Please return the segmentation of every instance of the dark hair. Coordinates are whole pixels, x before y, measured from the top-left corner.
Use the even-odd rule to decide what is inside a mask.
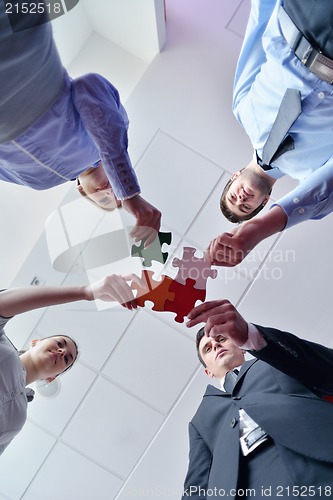
[[[201,340],[205,335],[205,328],[203,327],[197,332],[196,337],[196,345],[197,355],[199,360],[202,365],[206,368],[206,365],[201,356],[199,349],[199,345]]]
[[[71,337],[67,335],[51,335],[53,336],[45,337],[43,338],[51,338],[59,336],[64,337],[70,339],[73,343],[76,350],[76,355],[74,358],[72,363],[61,372],[57,375],[59,375],[71,369],[77,359],[79,352],[78,346],[75,340]]]
[[[265,205],[263,201],[256,209],[254,209],[251,213],[247,214],[242,217],[235,214],[227,207],[226,202],[226,197],[230,187],[234,180],[235,179],[230,179],[225,186],[220,199],[220,208],[222,213],[230,222],[235,223],[240,223],[244,221],[248,220],[252,218],[256,215],[264,208]]]

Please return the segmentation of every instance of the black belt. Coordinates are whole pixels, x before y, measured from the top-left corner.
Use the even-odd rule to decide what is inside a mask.
[[[290,18],[284,9],[280,7],[278,16],[282,33],[287,42],[292,50],[305,67],[307,67],[310,71],[321,79],[332,85],[333,83],[333,60],[327,57],[318,49],[312,46],[308,40],[303,35]]]

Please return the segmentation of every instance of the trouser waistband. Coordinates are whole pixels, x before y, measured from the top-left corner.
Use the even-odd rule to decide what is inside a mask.
[[[333,60],[324,55],[319,49],[311,45],[309,41],[304,36],[281,6],[279,10],[278,16],[282,33],[288,44],[297,57],[305,67],[306,67],[316,76],[330,84],[333,84]]]

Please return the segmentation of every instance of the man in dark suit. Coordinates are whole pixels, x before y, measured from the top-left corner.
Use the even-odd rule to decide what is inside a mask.
[[[303,496],[317,498],[333,495],[333,405],[329,400],[333,392],[333,350],[318,344],[301,339],[289,333],[270,328],[248,324],[227,299],[203,303],[190,312],[189,328],[203,321],[207,325],[197,333],[197,352],[207,375],[219,379],[225,388],[219,388],[209,385],[198,409],[189,426],[190,444],[189,466],[185,482],[183,498],[199,499],[229,497],[239,498],[247,496],[258,498]],[[249,351],[255,358],[249,361],[244,361],[244,351]],[[230,379],[234,378],[234,387],[230,386]],[[237,375],[232,371],[236,368],[240,371]]]

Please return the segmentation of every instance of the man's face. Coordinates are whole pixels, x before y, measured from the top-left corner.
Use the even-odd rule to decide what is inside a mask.
[[[251,213],[262,204],[265,205],[268,201],[271,188],[270,184],[263,178],[256,173],[248,169],[236,172],[232,177],[232,182],[227,193],[225,202],[228,209],[239,217],[243,217]]]
[[[206,366],[205,373],[211,378],[215,377],[221,379],[225,376],[226,372],[232,370],[236,367],[244,363],[244,351],[237,346],[229,339],[221,335],[216,338],[208,337],[204,335],[199,344],[199,353]]]
[[[80,186],[77,188],[82,188],[85,194],[95,203],[102,208],[107,210],[111,210],[122,204],[118,201],[113,192],[108,179],[101,163],[99,165],[95,168],[93,167],[82,173],[79,177]]]

